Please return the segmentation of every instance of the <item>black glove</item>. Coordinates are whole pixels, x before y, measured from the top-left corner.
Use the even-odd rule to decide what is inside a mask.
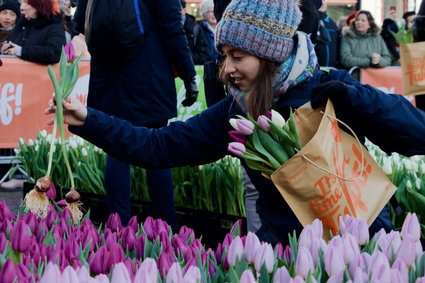
[[[196,78],[194,77],[189,80],[185,81],[184,80],[184,84],[186,91],[185,97],[187,97],[182,101],[182,105],[186,107],[192,106],[191,105],[195,102],[196,102],[198,95],[199,92],[198,91],[196,83]]]
[[[342,99],[348,94],[348,90],[347,85],[342,82],[335,80],[331,80],[320,84],[313,88],[311,94],[311,104],[314,110],[315,109],[326,105],[328,98],[333,102],[335,102]]]

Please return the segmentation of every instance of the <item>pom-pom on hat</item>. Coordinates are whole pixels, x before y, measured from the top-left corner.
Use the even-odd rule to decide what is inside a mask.
[[[14,12],[18,18],[20,15],[20,4],[18,1],[12,0],[7,0],[3,2],[4,3],[0,5],[0,11],[6,10],[10,10]]]
[[[282,63],[290,56],[294,43],[293,37],[302,18],[302,14],[299,8],[298,0],[233,0],[226,9],[216,29],[215,44],[218,50],[221,45],[228,45],[246,51],[259,57],[280,63]]]

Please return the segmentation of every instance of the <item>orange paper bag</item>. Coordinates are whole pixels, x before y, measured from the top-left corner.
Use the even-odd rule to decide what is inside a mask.
[[[416,42],[418,43],[400,44],[400,58],[402,71],[402,75],[403,89],[404,95],[416,95],[425,94],[425,42]]]
[[[272,174],[271,179],[295,214],[303,226],[310,224],[317,218],[321,220],[325,228],[329,229],[333,235],[337,235],[339,228],[339,217],[347,215],[366,220],[369,225],[373,222],[390,198],[396,189],[381,169],[358,139],[340,129],[337,121],[332,103],[328,101],[325,111],[319,109],[313,110],[309,102],[296,110],[294,118],[299,131],[303,148],[295,155]]]

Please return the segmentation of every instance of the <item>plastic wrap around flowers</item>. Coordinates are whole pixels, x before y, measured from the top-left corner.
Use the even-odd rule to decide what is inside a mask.
[[[261,170],[265,175],[270,175],[283,164],[296,154],[296,150],[301,150],[301,144],[299,134],[291,111],[289,120],[285,124],[285,119],[277,112],[273,110],[266,115],[260,115],[256,121],[249,116],[248,119],[238,115],[238,119],[232,117],[229,122],[235,130],[228,132],[233,142],[229,143],[228,150],[233,154],[244,159],[249,167],[255,170]]]
[[[50,205],[48,214],[45,218],[41,218],[32,213],[12,215],[4,201],[0,201],[0,283],[23,282],[40,282],[44,283],[57,282],[107,282],[132,283],[145,282],[172,283],[227,282],[231,283],[274,282],[425,282],[424,271],[425,257],[420,240],[420,225],[416,214],[408,214],[400,232],[392,231],[388,234],[383,230],[369,238],[367,222],[349,217],[340,218],[340,232],[327,243],[322,238],[322,223],[318,220],[305,227],[299,236],[290,237],[290,244],[284,248],[280,243],[275,246],[262,242],[252,233],[242,236],[240,232],[240,222],[236,223],[215,250],[205,247],[190,228],[183,226],[178,233],[173,233],[164,221],[147,218],[144,223],[139,224],[136,217],[132,218],[126,227],[122,226],[117,214],[111,215],[104,228],[96,228],[89,219],[85,219],[79,224],[73,224],[70,211],[66,208],[60,212]]]

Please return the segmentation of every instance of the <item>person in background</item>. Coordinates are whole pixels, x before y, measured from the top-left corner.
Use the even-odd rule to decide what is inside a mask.
[[[419,10],[416,16],[413,21],[412,28],[413,38],[413,42],[418,42],[425,41],[425,1],[423,0],[422,1]],[[416,107],[420,109],[425,110],[425,93],[421,95],[418,95],[415,97],[416,101]]]
[[[20,4],[18,1],[14,0],[5,0],[0,6],[0,49],[2,45],[6,40],[16,24],[18,17],[19,19],[20,13]]]
[[[218,59],[219,55],[215,48],[214,43],[214,37],[217,24],[217,19],[215,18],[214,11],[214,4],[213,0],[203,0],[200,5],[200,11],[203,19],[199,21],[204,33],[207,37],[210,48],[210,56],[212,59],[214,61]]]
[[[407,30],[411,28],[412,28],[413,23],[414,19],[416,16],[416,12],[414,11],[407,11],[409,12],[405,12],[402,17],[404,21],[405,25],[405,29]]]
[[[323,1],[322,6],[318,9],[320,22],[319,23],[319,28],[317,36],[317,42],[315,46],[315,51],[318,58],[318,62],[320,66],[339,67],[339,49],[341,38],[341,34],[339,29],[334,21],[328,16],[326,11],[327,7],[326,1]]]
[[[310,101],[313,108],[322,107],[330,98],[335,108],[337,117],[348,124],[363,142],[367,138],[387,153],[396,152],[408,156],[425,153],[425,112],[417,109],[401,95],[387,94],[368,85],[363,85],[352,78],[346,70],[332,70],[324,72],[317,68],[317,59],[314,52],[314,47],[308,35],[296,30],[302,15],[295,0],[232,0],[217,27],[216,46],[224,58],[220,77],[228,86],[229,94],[213,106],[184,122],[178,121],[157,130],[134,126],[127,121],[119,119],[83,105],[77,100],[72,98],[63,102],[65,121],[69,125],[69,130],[96,145],[112,156],[133,164],[153,168],[207,164],[228,155],[229,133],[232,128],[228,120],[239,115],[250,115],[255,119],[273,109],[288,118],[290,108],[295,109]],[[260,171],[248,168],[244,165],[259,194],[257,211],[261,219],[261,227],[256,233],[260,240],[275,244],[280,241],[284,245],[288,243],[288,233],[301,232],[302,226],[271,180],[262,176]],[[393,226],[386,206],[370,226],[370,232],[374,233],[382,229],[391,230]],[[54,113],[55,109],[52,99],[45,113]]]
[[[399,46],[397,41],[391,32],[395,33],[399,33],[399,28],[397,23],[396,12],[394,5],[388,13],[386,18],[384,19],[381,32],[380,34],[384,41],[391,56],[391,66],[400,66],[400,55]]]
[[[146,3],[141,19],[144,29],[144,43],[139,51],[132,61],[119,67],[109,66],[108,63],[91,58],[88,105],[94,108],[129,121],[136,126],[146,127],[155,132],[168,124],[168,120],[177,116],[177,97],[173,69],[175,69],[184,82],[186,90],[186,99],[181,103],[185,106],[189,106],[195,102],[198,93],[196,83],[196,74],[185,34],[183,28],[180,2],[173,0],[154,0]],[[127,224],[132,215],[131,208],[131,194],[130,165],[124,160],[108,154],[105,172],[105,183],[106,197],[110,213],[119,213],[123,225]],[[141,166],[146,167],[146,178],[153,210],[153,217],[162,219],[168,223],[174,231],[178,231],[179,226],[174,208],[174,187],[172,173],[170,167],[156,168],[149,166]],[[74,16],[77,31],[84,34],[85,18],[87,0],[79,0]]]
[[[207,62],[212,60],[210,53],[210,48],[209,43],[205,35],[203,30],[200,26],[196,21],[194,16],[186,13],[186,0],[181,0],[182,12],[183,22],[183,26],[189,46],[193,60],[195,65],[202,65]]]
[[[322,0],[301,0],[300,9],[302,13],[302,19],[300,24],[297,29],[306,33],[310,35],[310,39],[312,40],[313,44],[316,44],[317,35],[319,24],[319,15],[318,10],[322,4]]]
[[[341,44],[340,55],[341,65],[346,68],[350,68],[356,66],[361,68],[374,67],[385,67],[391,65],[391,57],[385,44],[382,38],[379,34],[379,29],[374,20],[374,19],[369,11],[361,10],[357,15],[351,25],[343,29],[342,34],[343,34]]]
[[[6,55],[14,55],[19,57],[24,60],[37,63],[46,64],[53,64],[59,62],[62,48],[66,44],[65,33],[62,22],[63,18],[57,0],[23,0],[20,7],[23,17],[20,17],[16,25],[6,41],[1,48],[1,52]]]

